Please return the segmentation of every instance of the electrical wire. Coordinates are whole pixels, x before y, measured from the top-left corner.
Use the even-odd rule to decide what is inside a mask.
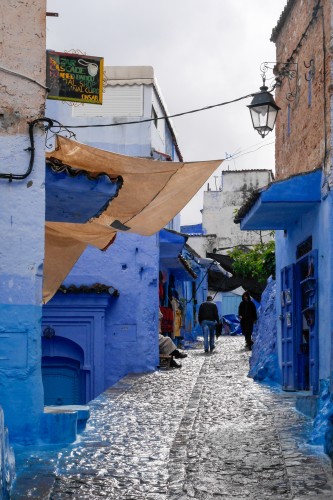
[[[217,264],[218,263],[214,260],[212,260],[212,261],[209,266],[208,266],[206,271],[198,285],[195,285],[195,292],[193,296],[193,293],[191,299],[187,300],[186,299],[186,304],[188,304],[192,302],[195,299],[196,293],[198,290],[200,286],[204,280],[213,264]]]
[[[137,120],[121,123],[96,124],[78,125],[64,125],[64,127],[71,128],[88,128],[111,127],[120,126],[150,122],[158,120],[165,120],[169,119],[199,112],[219,107],[240,101],[244,99],[249,98],[261,93],[262,92],[256,92],[228,101],[195,109],[188,111],[166,116],[152,118],[141,120]]]
[[[264,147],[268,146],[275,143],[272,141],[270,142],[260,146],[257,148],[251,151],[246,152],[239,154],[235,154],[235,156],[228,157],[228,158],[237,159],[241,157],[242,156],[255,152]]]
[[[0,66],[0,70],[4,72],[27,80],[33,83],[34,83],[44,89],[48,92],[49,92],[49,88],[37,81],[32,78],[14,71],[4,67]]]
[[[30,146],[25,150],[30,152],[30,158],[28,167],[25,173],[23,174],[4,173],[0,173],[0,179],[6,179],[10,182],[14,180],[23,180],[27,178],[31,173],[33,167],[35,155],[34,139],[34,135],[33,131],[36,124],[42,122],[46,122],[47,124],[46,129],[53,127],[53,121],[48,118],[44,117],[36,119],[29,123],[29,132]]]
[[[33,129],[36,124],[40,122],[45,122],[48,124],[45,128],[47,135],[50,130],[54,134],[58,134],[64,130],[72,137],[76,135],[69,129],[76,128],[91,128],[108,127],[128,125],[138,123],[151,122],[156,120],[163,120],[195,113],[237,102],[247,98],[252,97],[260,92],[250,94],[228,101],[195,109],[189,111],[166,116],[122,123],[103,124],[83,125],[62,125],[59,121],[45,117],[36,119],[29,123],[29,129],[30,147],[25,150],[30,151],[30,159],[27,171],[23,174],[4,173],[0,173],[0,179],[8,179],[10,182],[14,180],[23,180],[29,176],[32,170],[35,156],[34,139]],[[33,82],[45,89],[48,90],[48,88],[27,76],[17,73],[0,66],[0,70],[23,78]],[[254,152],[256,150],[245,153],[239,152],[238,150],[232,155],[228,155],[228,159],[235,159],[241,156]],[[55,127],[57,131],[54,130]]]
[[[267,142],[263,144],[261,143],[257,143],[240,150],[241,151],[237,150],[235,153],[229,154],[227,152],[225,158],[223,158],[224,161],[233,160],[237,159],[242,156],[253,153],[262,148],[268,146],[272,144],[276,141],[272,141],[267,143]],[[246,151],[258,145],[261,144],[261,146],[251,151]],[[222,171],[226,171],[227,167],[224,168],[222,165]]]
[[[233,157],[236,155],[241,154],[245,152],[250,149],[260,145],[262,146],[267,144],[267,135],[266,138],[263,140],[259,141],[254,144],[252,144],[242,149],[239,147],[235,152],[230,154],[230,155],[228,156]],[[228,159],[228,157],[225,158]]]
[[[25,150],[30,152],[30,158],[28,167],[27,171],[23,174],[4,173],[0,173],[0,179],[6,179],[10,182],[14,180],[23,180],[27,178],[30,174],[32,170],[35,156],[34,139],[33,129],[36,124],[42,122],[46,122],[47,124],[45,128],[46,136],[50,131],[54,135],[58,134],[63,131],[66,131],[69,135],[70,138],[74,137],[75,139],[75,135],[69,128],[70,126],[63,125],[57,120],[45,117],[42,117],[29,122],[29,130],[30,146]],[[261,148],[269,145],[274,142],[272,142],[263,145],[255,150],[246,152],[238,151],[231,155],[227,155],[227,160],[232,159],[236,159],[240,157],[254,152]],[[248,149],[253,146],[249,146],[242,151],[246,151]]]

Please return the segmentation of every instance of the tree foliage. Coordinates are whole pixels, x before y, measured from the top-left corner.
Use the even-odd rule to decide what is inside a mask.
[[[275,242],[272,240],[266,243],[260,243],[256,245],[250,250],[246,252],[237,247],[229,252],[229,256],[234,260],[233,265],[233,270],[235,274],[242,276],[245,278],[251,278],[255,279],[260,283],[266,283],[268,277],[272,275],[275,276]]]

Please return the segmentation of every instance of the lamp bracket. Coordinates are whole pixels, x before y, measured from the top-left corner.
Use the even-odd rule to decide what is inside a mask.
[[[310,81],[314,78],[315,72],[314,59],[311,59],[308,64],[304,60],[303,63],[306,69],[310,69],[309,70],[304,76],[305,76],[305,80],[309,82]]]
[[[273,90],[274,89],[281,86],[284,80],[287,80],[289,90],[286,95],[286,99],[289,101],[294,101],[297,95],[297,84],[298,68],[298,64],[292,60],[288,60],[285,62],[278,61],[268,62],[263,62],[260,67],[261,74],[263,81],[267,80],[266,75],[268,71],[271,71],[274,76],[270,78],[271,80],[276,79],[272,86]]]

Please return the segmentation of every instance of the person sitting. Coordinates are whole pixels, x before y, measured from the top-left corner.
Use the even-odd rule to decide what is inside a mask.
[[[176,362],[174,358],[179,359],[186,358],[188,354],[182,352],[178,350],[176,346],[170,337],[166,337],[161,334],[159,334],[159,353],[165,355],[171,356],[172,358],[170,362],[170,366],[176,368],[181,368],[182,365]]]
[[[170,366],[176,368],[181,368],[182,365],[176,362],[174,358],[179,359],[187,357],[187,354],[179,351],[174,343],[169,336],[167,337],[161,334],[161,321],[164,315],[159,310],[159,354],[171,356]]]

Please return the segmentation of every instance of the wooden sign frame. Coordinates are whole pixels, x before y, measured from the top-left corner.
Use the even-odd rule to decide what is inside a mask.
[[[47,98],[56,100],[77,102],[102,105],[104,58],[72,53],[64,53],[47,50],[46,80],[49,91]]]

